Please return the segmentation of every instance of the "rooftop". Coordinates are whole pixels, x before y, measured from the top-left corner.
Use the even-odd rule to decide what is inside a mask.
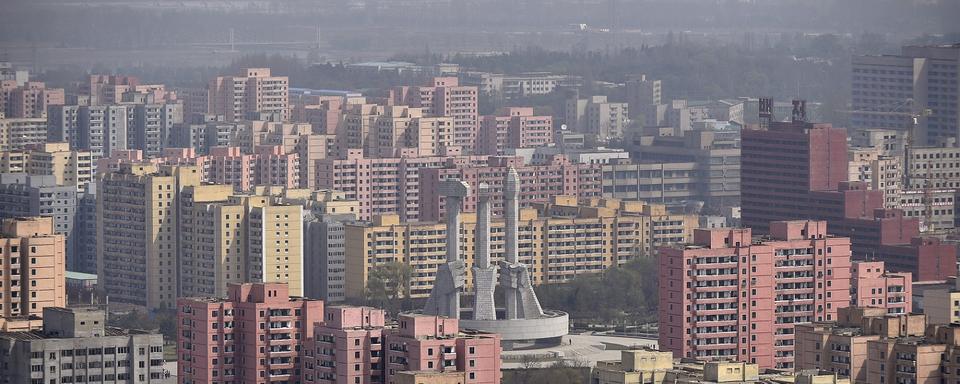
[[[4,338],[25,341],[31,340],[58,339],[65,339],[61,337],[51,337],[43,333],[43,330],[32,330],[30,331],[4,332],[0,332],[0,338]],[[105,336],[108,337],[138,335],[147,335],[154,334],[154,332],[144,330],[130,329],[125,329],[113,327],[105,327]]]

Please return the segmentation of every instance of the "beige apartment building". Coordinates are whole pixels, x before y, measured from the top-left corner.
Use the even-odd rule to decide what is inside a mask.
[[[581,203],[569,196],[556,196],[548,204],[533,204],[533,208],[521,209],[519,229],[519,260],[531,267],[531,279],[534,284],[563,283],[583,274],[598,273],[642,255],[651,255],[656,246],[689,241],[697,224],[697,216],[668,214],[663,206],[647,205],[637,202],[624,202],[614,199],[594,199]],[[400,262],[412,268],[411,297],[426,297],[432,289],[437,267],[445,259],[446,225],[438,222],[401,222],[398,215],[375,215],[370,222],[345,223],[346,295],[349,299],[363,297],[366,280],[372,267],[390,262]],[[470,279],[477,217],[473,214],[462,214],[464,257],[467,267],[467,290],[472,289]],[[495,218],[491,224],[491,264],[502,259],[504,250],[504,228],[502,218]]]
[[[0,153],[0,173],[26,173],[32,175],[54,175],[57,185],[66,186],[76,186],[78,191],[82,191],[86,185],[92,181],[93,175],[93,163],[90,151],[83,151],[71,150],[68,143],[43,143],[18,151],[9,151]]]
[[[310,190],[256,187],[250,194],[236,194],[229,185],[201,185],[185,187],[180,196],[180,212],[178,232],[181,238],[179,259],[180,269],[180,297],[221,297],[227,294],[227,284],[253,282],[286,283],[294,296],[303,296],[303,209],[299,202],[288,203],[287,199],[310,194]]]
[[[129,163],[121,165],[120,171],[102,174],[98,179],[97,194],[97,264],[99,283],[112,300],[143,306],[147,308],[174,308],[179,289],[177,276],[178,264],[178,207],[180,192],[186,187],[200,185],[201,173],[195,166],[159,166],[149,163]]]
[[[45,307],[61,307],[66,305],[65,282],[65,251],[66,241],[63,235],[55,234],[53,219],[48,217],[6,218],[0,224],[0,271],[0,284],[0,327],[6,330],[10,328],[9,323],[35,316],[41,316]]]

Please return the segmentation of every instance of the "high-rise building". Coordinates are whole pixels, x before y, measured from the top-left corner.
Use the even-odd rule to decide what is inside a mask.
[[[302,205],[304,209],[304,275],[309,276],[304,283],[306,296],[322,299],[327,303],[345,301],[345,223],[355,221],[359,210],[359,202],[352,200],[348,200],[343,192],[326,190],[315,192],[310,198],[290,199],[289,203]]]
[[[83,192],[78,195],[77,202],[77,213],[75,223],[76,232],[73,241],[74,256],[68,257],[69,269],[73,271],[97,275],[97,229],[99,225],[97,221],[97,208],[96,183],[88,183]]]
[[[464,154],[471,154],[476,145],[478,126],[478,87],[460,85],[457,77],[435,77],[429,85],[416,87],[398,87],[393,90],[392,98],[395,105],[407,105],[411,107],[422,108],[425,116],[448,117],[453,118],[452,135],[452,146],[459,146]]]
[[[0,301],[0,319],[5,323],[14,319],[42,315],[46,307],[61,307],[66,305],[65,280],[65,240],[63,236],[55,233],[53,219],[47,217],[5,218],[0,225],[0,258],[4,284],[0,289],[1,296]]]
[[[65,102],[65,96],[64,89],[60,88],[47,88],[43,82],[28,82],[19,86],[13,81],[0,82],[0,107],[4,110],[6,118],[46,118],[47,106],[58,105],[63,105]]]
[[[662,247],[659,252],[660,268],[660,348],[674,353],[676,357],[707,359],[726,358],[757,364],[762,368],[792,368],[794,359],[793,332],[794,324],[837,320],[837,308],[849,306],[850,300],[850,239],[828,236],[826,221],[788,221],[770,223],[770,238],[753,239],[751,229],[695,229],[693,244],[680,247]]]
[[[71,105],[54,106],[48,109],[47,122],[47,141],[68,142],[71,149],[90,151],[93,161],[103,157],[108,157],[112,155],[113,151],[129,149],[129,123],[128,106],[112,104],[108,105],[85,106]]]
[[[625,85],[626,99],[630,110],[634,113],[647,110],[653,105],[659,105],[662,101],[662,87],[661,80],[656,80],[648,79],[646,75],[641,74],[627,79]]]
[[[324,322],[324,305],[322,301],[291,297],[286,285],[281,283],[230,284],[225,298],[181,298],[177,300],[178,381],[185,384],[198,384],[228,381],[236,383],[271,383],[279,381],[300,382],[305,381],[304,358],[307,341],[314,338],[314,324]]]
[[[79,266],[79,260],[77,256],[78,248],[83,244],[77,235],[80,228],[77,218],[78,210],[78,193],[74,187],[58,185],[53,175],[0,174],[0,218],[35,217],[47,217],[53,220],[53,232],[63,236],[65,243],[65,259],[68,269],[76,271]]]
[[[889,269],[896,272],[911,272],[916,280],[943,280],[952,273],[957,251],[936,238],[920,237],[920,217],[907,217],[902,209],[884,209],[884,190],[871,190],[859,181],[846,181],[849,173],[845,130],[834,128],[828,124],[812,124],[799,120],[791,122],[769,122],[765,128],[744,130],[742,134],[741,199],[743,223],[759,233],[766,233],[765,221],[807,219],[828,220],[832,235],[850,237],[854,258],[884,261]]]
[[[226,121],[230,122],[244,119],[251,113],[269,114],[280,121],[286,121],[289,117],[289,79],[285,76],[271,76],[270,68],[248,68],[241,70],[239,76],[220,76],[210,81],[208,88],[208,111],[213,114],[225,116]]]
[[[773,122],[767,130],[755,129],[742,130],[741,165],[741,205],[744,226],[763,234],[770,221],[815,218],[817,216],[801,216],[797,214],[816,215],[811,209],[808,195],[810,191],[837,191],[840,182],[847,180],[848,171],[847,156],[847,137],[845,129],[833,127],[829,124],[812,124],[803,122],[789,123]]]
[[[285,282],[292,295],[304,297],[303,222],[301,205],[288,203],[270,188],[258,188],[247,194],[236,194],[229,185],[200,185],[184,187],[179,198],[179,215],[177,231],[180,235],[178,260],[180,296],[199,296],[222,297],[231,283],[259,282]]]
[[[455,146],[453,140],[453,133],[454,118],[445,116],[424,116],[421,108],[413,108],[401,106],[391,106],[385,108],[384,113],[376,119],[376,139],[371,150],[378,157],[419,156],[442,156],[448,153],[459,154],[459,146]]]
[[[434,316],[401,314],[396,325],[388,325],[384,310],[366,307],[334,306],[326,308],[322,321],[316,323],[313,339],[307,339],[303,352],[304,382],[320,384],[383,383],[397,384],[404,383],[398,376],[408,372],[424,373],[429,372],[457,373],[469,383],[499,383],[501,378],[500,367],[500,340],[497,335],[483,332],[459,329],[457,320]]]
[[[534,108],[511,107],[501,110],[495,115],[488,115],[482,116],[479,129],[475,153],[489,155],[505,155],[508,149],[531,148],[546,146],[554,142],[554,137],[553,117],[548,115],[535,115]]]
[[[934,46],[903,46],[900,55],[868,56],[854,56],[852,60],[851,93],[851,124],[854,129],[884,128],[906,133],[913,131],[915,145],[936,145],[949,138],[960,139],[960,98],[960,87],[957,83],[960,59],[960,44]]]
[[[565,123],[568,129],[593,136],[600,142],[606,142],[613,139],[622,138],[629,124],[629,108],[627,103],[615,102],[609,102],[606,96],[601,95],[583,99],[576,96],[568,98],[564,106]]]
[[[48,307],[43,310],[43,329],[0,333],[0,348],[4,353],[0,354],[0,374],[10,383],[54,383],[73,382],[96,383],[115,383],[128,382],[173,384],[172,372],[164,370],[163,335],[140,330],[127,330],[106,326],[106,316],[102,310],[88,307],[72,308]]]
[[[200,185],[200,170],[191,166],[159,166],[148,163],[122,164],[120,171],[102,174],[98,177],[97,196],[97,270],[100,284],[112,300],[134,304],[150,308],[173,308],[178,292],[178,258],[180,234],[178,230],[180,192],[186,187]]]
[[[888,208],[896,208],[901,206],[901,194],[903,190],[903,160],[902,155],[897,157],[884,155],[885,151],[880,147],[849,147],[848,152],[848,167],[849,171],[848,180],[862,182],[870,189],[883,191],[884,199],[884,206]]]

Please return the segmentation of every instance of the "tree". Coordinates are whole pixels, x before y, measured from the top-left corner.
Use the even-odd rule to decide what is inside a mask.
[[[399,262],[389,262],[372,267],[367,278],[367,283],[365,291],[366,301],[370,305],[386,309],[388,312],[395,313],[407,306],[406,305],[410,295],[410,281],[412,272],[409,265]],[[400,299],[404,299],[402,303]]]

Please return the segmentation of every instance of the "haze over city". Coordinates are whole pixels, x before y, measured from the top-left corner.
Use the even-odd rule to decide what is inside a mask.
[[[5,0],[0,6],[0,374],[7,383],[374,384],[960,383],[960,98],[960,0]]]

